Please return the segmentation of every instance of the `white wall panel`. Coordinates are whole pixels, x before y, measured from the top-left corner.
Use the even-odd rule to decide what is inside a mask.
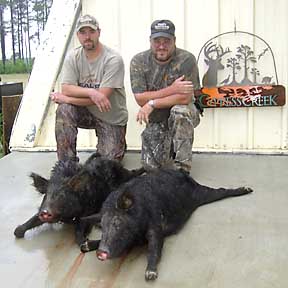
[[[255,4],[257,8],[255,12],[255,32],[266,40],[271,47],[274,53],[278,75],[279,84],[285,85],[287,90],[287,79],[288,81],[287,72],[288,62],[287,58],[288,50],[288,22],[287,18],[288,12],[288,5],[286,0],[276,0],[273,4],[268,0],[255,0]],[[269,128],[268,132],[269,138],[265,141],[265,137],[259,133],[254,134],[260,134],[255,140],[257,146],[263,146],[263,141],[267,146],[272,145],[275,147],[280,147],[287,150],[287,104],[283,107],[274,108],[273,112],[269,109],[257,111],[257,117],[259,125],[255,129],[257,132],[263,124],[267,124]],[[270,119],[270,121],[265,121],[261,123],[261,119]]]
[[[288,49],[287,42],[287,20],[288,10],[287,1],[279,0],[275,1],[273,4],[268,0],[255,0],[255,33],[267,41],[273,51],[275,58],[279,83],[287,87],[287,65],[283,65],[287,59],[287,53]],[[287,148],[287,104],[283,107],[279,107],[262,109],[257,109],[254,114],[255,119],[254,136],[254,143],[256,148],[271,147],[275,149],[283,148]],[[265,133],[260,133],[261,129]]]
[[[137,123],[136,122],[136,118],[138,107],[131,90],[130,83],[129,67],[131,58],[137,53],[141,51],[149,48],[149,29],[152,17],[152,12],[151,1],[122,1],[120,6],[121,20],[121,25],[122,29],[121,38],[122,48],[121,53],[124,59],[125,66],[126,70],[125,75],[125,86],[127,97],[127,103],[129,114],[129,119],[127,127],[127,144],[130,149],[139,149],[139,144],[141,141],[141,133],[144,127]]]
[[[187,0],[185,9],[186,13],[186,45],[185,49],[191,51],[197,59],[202,47],[207,40],[219,34],[219,0],[207,0],[199,1],[195,0],[191,1]],[[214,132],[217,131],[213,128],[218,126],[218,120],[215,116],[216,112],[214,109],[206,109],[204,113],[204,117],[201,117],[201,122],[195,130],[195,134],[194,147],[199,147],[207,149],[212,149],[217,148],[214,144],[218,142],[218,134]],[[201,74],[199,78],[203,78]]]
[[[176,25],[176,43],[178,47],[186,49],[193,53],[196,58],[205,42],[219,34],[235,30],[253,33],[267,41],[274,53],[278,75],[279,84],[287,86],[288,78],[288,4],[287,0],[159,0],[82,0],[82,14],[89,13],[94,15],[100,23],[101,29],[101,42],[120,52],[123,57],[126,69],[125,80],[129,118],[127,135],[128,149],[139,149],[141,145],[140,134],[144,127],[136,123],[136,116],[138,108],[130,87],[129,68],[131,58],[137,53],[149,48],[150,23],[156,19],[171,19]],[[287,129],[288,123],[287,105],[280,107],[254,108],[227,108],[205,109],[204,116],[195,132],[194,150],[223,151],[253,151],[286,152],[288,139]],[[53,103],[49,108],[42,127],[36,149],[55,149],[54,129],[55,113],[55,107]],[[80,130],[78,144],[80,149],[94,148],[96,144],[96,138],[93,131]],[[248,42],[255,51],[261,48],[258,41],[252,39]],[[239,39],[231,37],[230,44],[237,41],[238,46]],[[75,36],[70,46],[78,45]]]
[[[248,138],[249,124],[246,122],[249,121],[249,108],[229,108],[227,109],[217,109],[214,116],[218,118],[217,125],[216,127],[214,124],[215,134],[219,134],[218,139],[218,143],[215,143],[216,147],[222,149],[248,149]],[[236,30],[245,31],[253,31],[253,1],[247,0],[240,1],[230,0],[222,0],[219,2],[220,8],[219,6],[220,14],[219,12],[220,33],[232,31],[236,28]],[[226,36],[233,41],[233,33]],[[254,43],[249,43],[252,48]],[[235,39],[239,41],[239,38]]]

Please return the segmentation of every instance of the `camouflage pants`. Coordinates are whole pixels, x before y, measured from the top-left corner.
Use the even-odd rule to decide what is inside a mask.
[[[76,149],[78,128],[91,129],[95,129],[96,135],[98,138],[98,142],[96,148],[99,153],[106,156],[110,159],[122,160],[126,147],[125,134],[126,136],[126,126],[117,126],[108,124],[97,118],[85,107],[76,106],[68,104],[59,104],[56,113],[55,134],[57,145],[57,155],[59,160],[63,160],[72,159],[79,160],[76,154]]]
[[[194,105],[176,105],[171,108],[168,124],[164,122],[154,123],[148,123],[141,136],[142,138],[142,150],[141,157],[142,165],[147,168],[157,168],[170,165],[173,159],[174,160],[174,164],[177,168],[181,168],[190,171],[192,163],[192,147],[194,139],[194,128],[198,126],[200,120],[198,111]]]

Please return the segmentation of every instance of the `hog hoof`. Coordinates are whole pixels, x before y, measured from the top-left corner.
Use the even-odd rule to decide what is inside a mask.
[[[246,192],[246,193],[250,193],[253,192],[253,189],[249,187],[242,187],[240,188]]]
[[[90,251],[88,243],[88,241],[86,241],[80,245],[80,248],[81,252],[85,253]]]
[[[26,231],[26,230],[23,229],[22,226],[18,226],[14,231],[14,236],[15,234],[16,238],[23,238]]]
[[[148,281],[152,280],[156,280],[158,276],[158,272],[157,271],[147,270],[146,269],[145,275],[145,279]]]

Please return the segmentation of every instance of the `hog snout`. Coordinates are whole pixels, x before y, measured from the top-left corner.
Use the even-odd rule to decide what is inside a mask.
[[[98,259],[102,261],[107,260],[108,258],[108,252],[100,250],[97,250],[96,254]]]
[[[40,210],[39,216],[38,216],[41,221],[44,222],[51,222],[53,219],[54,218],[52,213],[51,213],[47,210],[42,210],[41,212]]]

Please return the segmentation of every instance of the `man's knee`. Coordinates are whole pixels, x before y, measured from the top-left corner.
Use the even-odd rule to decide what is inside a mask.
[[[100,133],[98,130],[97,137],[98,135],[97,151],[104,156],[108,157],[107,158],[121,161],[123,158],[127,148],[126,141],[126,126],[115,126],[106,124],[101,128],[103,128]]]
[[[175,105],[171,108],[170,113],[170,114],[181,115],[183,115],[184,116],[189,114],[191,110],[188,105]]]
[[[70,104],[62,103],[64,104],[59,104],[56,111],[56,118],[61,118],[59,119],[67,118],[67,116],[75,113],[76,111],[75,106],[74,106]]]
[[[170,113],[169,121],[171,127],[171,123],[173,123],[177,125],[179,123],[180,125],[191,126],[192,129],[198,126],[198,125],[200,121],[199,112],[195,106],[194,104],[192,105],[176,105],[171,108]]]
[[[159,123],[154,123],[149,125],[148,125],[146,129],[142,132],[141,136],[142,140],[142,153],[141,158],[143,166],[148,167],[154,168],[158,168],[163,166],[169,161],[170,157],[171,139],[167,128],[165,124]]]

